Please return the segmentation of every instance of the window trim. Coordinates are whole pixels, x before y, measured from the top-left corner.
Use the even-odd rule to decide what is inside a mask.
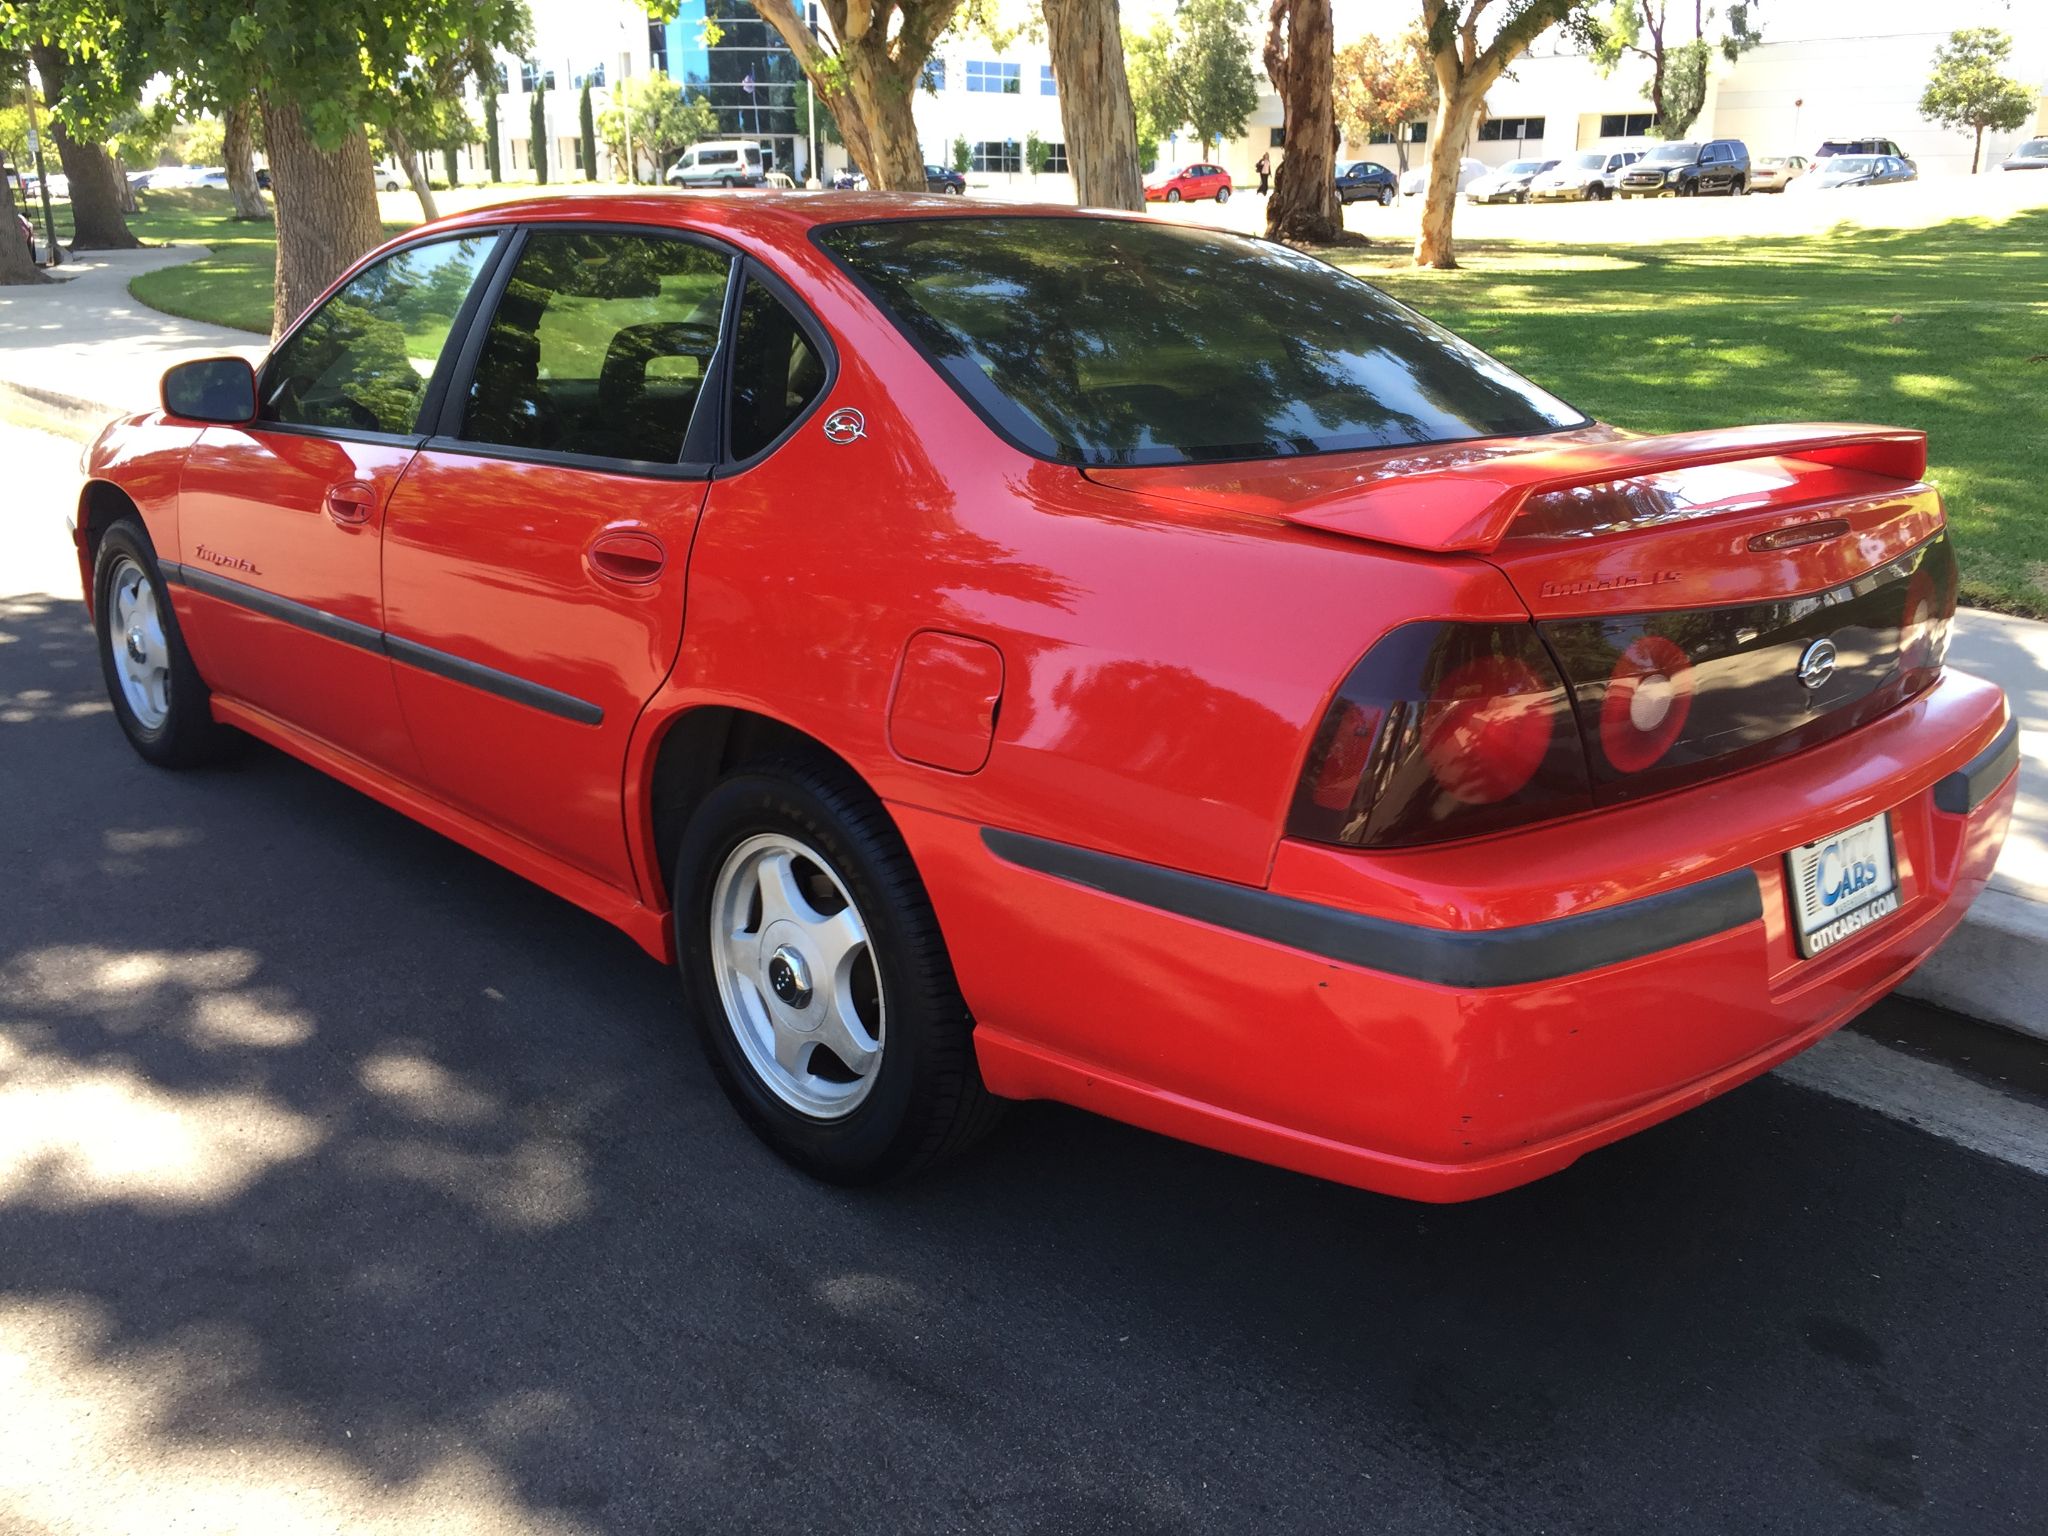
[[[1074,471],[1131,466],[1047,453],[1025,443],[968,391],[907,322],[900,318],[865,277],[826,245],[823,238],[831,230],[877,223],[958,223],[971,221],[1064,218],[1113,223],[1150,224],[1158,222],[1135,214],[1119,217],[1096,213],[1001,212],[924,215],[914,219],[853,216],[814,224],[806,234],[815,249],[857,288],[875,315],[888,325],[1000,442],[1036,462],[1054,464]],[[1538,431],[1518,434],[1479,434],[1407,446],[1429,448],[1502,440],[1508,437],[1543,437],[1581,431],[1598,424],[1599,419],[1539,383],[1537,387],[1580,415],[1581,420]],[[1270,454],[1166,461],[1179,466],[1269,462],[1281,457],[1306,460],[1383,450],[1371,448],[1333,448],[1312,453],[1279,456]],[[1386,302],[1435,326],[1425,314],[1367,282]],[[1210,233],[1263,245],[1275,244],[1261,236],[1211,229]],[[1341,273],[1343,269],[1283,245],[1282,249]],[[1458,340],[1495,363],[1501,361],[1455,331]],[[1384,451],[1398,451],[1401,445],[1388,445]]]
[[[791,285],[753,256],[743,256],[735,267],[735,282],[729,297],[730,347],[723,343],[728,332],[721,330],[722,375],[720,385],[719,459],[712,471],[712,479],[724,479],[743,472],[771,457],[824,406],[840,379],[839,355],[826,329]],[[746,281],[756,278],[788,310],[817,352],[826,376],[814,397],[768,445],[743,460],[732,457],[730,436],[731,354],[737,350],[738,313]]]
[[[702,482],[711,478],[715,464],[710,458],[691,457],[690,449],[701,446],[704,400],[717,390],[714,417],[721,416],[730,322],[738,272],[745,261],[742,252],[697,230],[672,226],[573,219],[544,219],[513,224],[502,258],[491,276],[487,298],[474,308],[458,363],[452,370],[433,429],[420,446],[435,452],[661,480]],[[678,461],[674,464],[474,441],[460,436],[468,391],[489,332],[486,316],[493,314],[532,233],[557,229],[578,233],[620,234],[677,239],[706,249],[728,261],[727,289],[721,313],[719,339],[705,369],[697,401],[686,429]]]
[[[439,231],[386,248],[352,266],[321,295],[271,347],[255,371],[259,416],[243,430],[371,444],[420,443],[441,405],[437,390],[445,391],[448,377],[461,348],[456,338],[465,337],[474,317],[479,295],[492,284],[514,228],[506,224],[493,224],[457,231]],[[412,431],[390,432],[358,428],[267,421],[260,419],[266,376],[280,353],[356,277],[378,263],[423,246],[473,238],[487,234],[494,239],[462,305],[456,313],[414,417]]]

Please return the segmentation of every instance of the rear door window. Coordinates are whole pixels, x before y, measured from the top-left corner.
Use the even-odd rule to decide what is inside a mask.
[[[495,308],[469,386],[460,435],[467,442],[663,465],[677,464],[717,346],[731,265],[729,257],[691,241],[652,233],[535,229],[530,232]]]
[[[747,281],[739,307],[733,356],[730,422],[730,458],[749,460],[772,446],[821,393],[828,379],[824,358],[793,312],[756,278]]]

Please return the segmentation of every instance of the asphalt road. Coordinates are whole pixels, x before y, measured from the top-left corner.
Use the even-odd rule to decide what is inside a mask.
[[[1465,1207],[1425,1209],[1246,1164],[1050,1106],[1023,1106],[975,1156],[930,1178],[874,1193],[835,1192],[787,1171],[730,1114],[683,1029],[670,976],[604,925],[276,752],[187,776],[148,769],[111,719],[75,597],[0,597],[0,1532],[228,1531],[1700,1532],[2042,1531],[2048,1524],[2048,1178],[1814,1087],[1768,1078],[1526,1190]],[[39,518],[12,495],[0,500],[0,573],[64,587]],[[2040,1105],[1955,1078],[2036,1135]],[[35,444],[0,432],[15,466]]]

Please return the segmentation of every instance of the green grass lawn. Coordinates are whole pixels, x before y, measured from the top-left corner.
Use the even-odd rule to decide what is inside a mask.
[[[1998,223],[1968,219],[1911,231],[1844,229],[1825,236],[1608,248],[1501,245],[1460,254],[1467,267],[1451,274],[1417,271],[1394,252],[1343,250],[1334,259],[1454,329],[1595,417],[1648,432],[1784,420],[1846,420],[1912,427],[1928,433],[1932,477],[1943,491],[1959,552],[1965,602],[2048,618],[2048,212],[2030,211]]]
[[[1460,272],[1421,272],[1406,265],[1402,247],[1340,250],[1333,258],[1470,338],[1592,415],[1632,429],[1655,432],[1778,420],[1847,420],[1916,427],[1929,433],[1932,474],[1945,494],[1961,558],[1965,601],[2048,618],[2048,212],[2029,211],[1999,222],[1971,218],[1917,230],[1844,229],[1814,237],[1597,247],[1507,243],[1464,246]],[[131,289],[142,302],[182,316],[268,332],[274,251],[269,227],[233,223],[224,192],[149,192],[134,228],[146,238],[204,241],[215,253],[202,261],[137,277]]]

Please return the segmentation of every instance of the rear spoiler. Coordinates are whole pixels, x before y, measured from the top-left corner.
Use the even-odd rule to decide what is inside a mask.
[[[1426,552],[1491,551],[1505,539],[1528,502],[1538,495],[1677,470],[1780,456],[1862,471],[1910,484],[1923,478],[1927,467],[1924,432],[1864,425],[1805,424],[1754,426],[1595,443],[1573,442],[1392,477],[1364,489],[1349,487],[1304,501],[1281,514],[1291,524]]]

